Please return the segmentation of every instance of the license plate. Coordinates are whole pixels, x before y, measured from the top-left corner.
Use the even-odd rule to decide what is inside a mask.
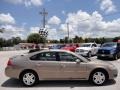
[[[104,54],[100,55],[104,57],[105,55]]]

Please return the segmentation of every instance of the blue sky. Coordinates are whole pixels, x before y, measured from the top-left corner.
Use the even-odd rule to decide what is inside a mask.
[[[3,26],[6,30],[7,31],[2,34],[0,34],[0,37],[6,38],[10,38],[14,36],[19,36],[24,39],[25,38],[31,33],[33,33],[38,32],[40,27],[42,27],[42,16],[38,14],[44,8],[46,8],[47,13],[48,11],[47,20],[47,27],[49,32],[49,36],[47,36],[51,39],[56,39],[63,38],[65,37],[67,33],[66,28],[66,24],[67,22],[70,23],[69,26],[70,28],[71,38],[75,36],[76,35],[83,37],[111,37],[119,36],[120,34],[120,30],[118,29],[120,26],[120,12],[119,10],[120,6],[120,1],[118,0],[1,0],[0,3],[0,28],[3,28]],[[82,20],[86,20],[87,21],[82,21]],[[108,35],[105,34],[108,33]]]

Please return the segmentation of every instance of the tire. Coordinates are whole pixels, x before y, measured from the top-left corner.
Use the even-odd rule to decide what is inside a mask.
[[[92,55],[91,52],[88,52],[88,55],[87,55],[89,59]]]
[[[97,59],[101,59],[101,57],[99,56],[97,56]]]
[[[38,79],[39,81],[37,74],[35,72],[31,71],[26,71],[22,73],[20,77],[20,80],[24,86],[28,86],[29,87],[33,86],[38,83]]]
[[[119,58],[118,55],[119,54],[115,54],[113,58],[115,60],[117,60]]]
[[[101,86],[101,85],[105,84],[105,83],[108,79],[108,78],[105,72],[103,71],[96,71],[92,73],[89,80],[91,81],[89,82],[91,82],[95,85]]]

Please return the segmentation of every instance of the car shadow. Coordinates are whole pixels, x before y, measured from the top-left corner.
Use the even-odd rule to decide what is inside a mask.
[[[38,84],[33,87],[37,87],[35,88],[40,87],[68,87],[72,88],[77,87],[98,87],[94,85],[89,83],[88,81],[74,80],[60,80],[62,81],[58,80],[54,80],[56,81],[40,81],[39,84]],[[4,87],[8,88],[6,87],[13,88],[25,88],[25,85],[24,87],[18,79],[10,79],[6,80],[1,86]],[[113,85],[117,82],[114,80],[110,80],[103,86]],[[26,88],[28,88],[27,86]]]

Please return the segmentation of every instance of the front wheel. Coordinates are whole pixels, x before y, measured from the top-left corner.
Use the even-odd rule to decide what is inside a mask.
[[[90,52],[88,52],[88,57],[89,59],[92,55],[92,53]]]
[[[98,85],[102,85],[106,82],[107,78],[105,73],[101,71],[97,71],[95,72],[91,75],[90,80],[93,84]]]
[[[113,58],[116,60],[119,58],[118,55],[119,54],[115,54]]]

